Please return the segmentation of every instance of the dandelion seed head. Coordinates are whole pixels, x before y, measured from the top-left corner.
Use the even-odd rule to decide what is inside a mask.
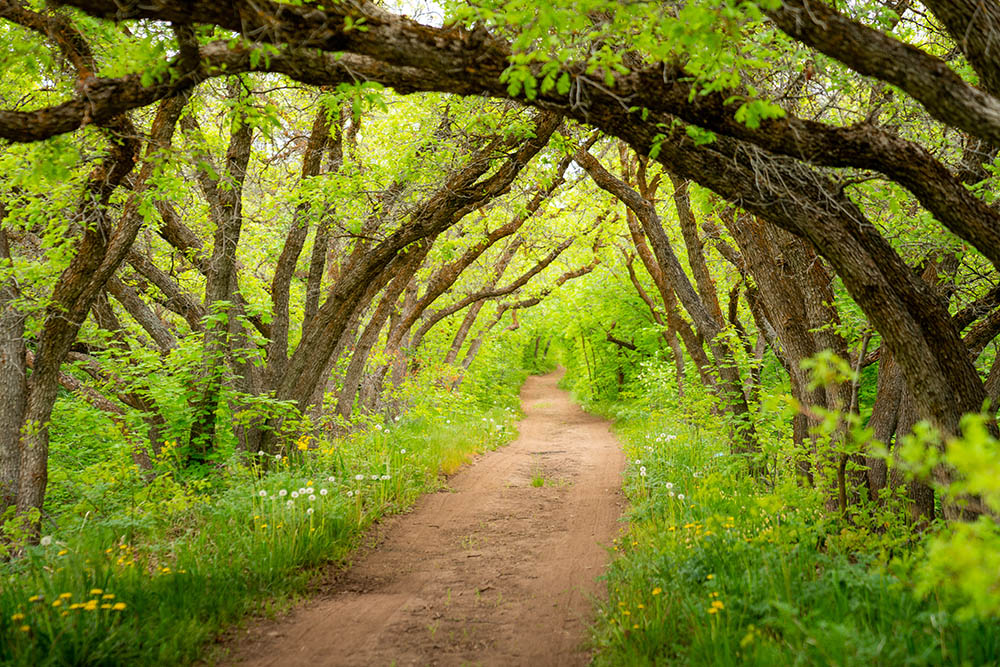
[[[306,510],[306,514],[309,515],[313,514],[314,510],[314,509],[310,507]]]
[[[316,500],[316,496],[314,494],[310,494],[308,498],[309,501],[312,502]]]
[[[267,494],[266,490],[263,490],[263,489],[259,491],[258,494],[261,497],[266,497],[267,495]]]
[[[291,498],[295,499],[296,498],[299,496],[299,492],[297,491],[293,491],[291,494]]]
[[[327,489],[323,488],[321,488],[319,493],[323,496],[327,495],[328,493]]]
[[[42,546],[49,546],[52,542],[52,537],[49,535],[45,536],[43,536],[40,540],[39,544]]]
[[[355,475],[355,480],[358,481],[363,481],[364,479],[364,475],[362,474],[359,474]]]

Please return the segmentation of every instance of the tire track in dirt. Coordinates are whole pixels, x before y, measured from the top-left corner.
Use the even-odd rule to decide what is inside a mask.
[[[378,527],[378,543],[335,583],[327,596],[305,604],[284,619],[255,626],[237,640],[230,660],[241,665],[290,667],[296,665],[587,665],[586,630],[592,615],[592,597],[603,595],[603,586],[596,580],[609,560],[606,548],[617,534],[623,503],[619,485],[625,458],[606,421],[582,412],[557,385],[560,373],[528,378],[520,393],[525,414],[518,439],[502,449],[484,455],[450,479],[446,490],[423,497],[411,513],[395,517]],[[545,486],[533,487],[531,479],[540,472]]]

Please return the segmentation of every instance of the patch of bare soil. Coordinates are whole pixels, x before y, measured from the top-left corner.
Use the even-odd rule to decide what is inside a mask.
[[[379,543],[337,581],[327,595],[303,605],[284,619],[260,624],[235,639],[231,659],[235,664],[289,667],[296,665],[587,665],[586,629],[592,616],[592,598],[604,594],[597,580],[609,558],[606,548],[616,536],[623,505],[619,482],[625,459],[606,422],[581,411],[557,385],[558,373],[528,378],[521,392],[525,416],[520,425],[520,438],[503,449],[486,454],[449,480],[449,489],[423,497],[411,513],[391,519],[378,528]]]

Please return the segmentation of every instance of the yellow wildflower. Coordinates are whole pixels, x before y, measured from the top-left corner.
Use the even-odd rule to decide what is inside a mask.
[[[107,600],[111,600],[115,598],[115,594],[109,594],[104,594],[101,599]]]
[[[101,604],[100,607],[102,609],[111,609],[112,605],[108,604]]]
[[[30,631],[30,626],[26,625],[23,625],[19,628],[21,632],[25,632],[25,633]]]
[[[708,575],[707,576],[707,580],[711,580],[715,578],[715,576],[714,574],[710,574]]]
[[[710,614],[714,614],[718,613],[718,609],[713,607],[711,607],[707,609],[707,612]]]
[[[112,605],[112,609],[118,611],[124,610],[126,608],[126,604],[123,602],[117,602]]]
[[[53,607],[58,607],[62,605],[63,600],[61,599],[57,599],[51,603]]]
[[[718,600],[714,600],[711,604],[712,607],[720,610],[724,609],[724,605],[722,601]]]
[[[103,589],[98,588],[94,588],[90,590],[90,595],[100,595],[103,593]]]
[[[659,587],[655,587],[652,591],[652,595],[658,595],[662,593],[662,589]]]
[[[18,622],[24,619],[25,617],[23,613],[16,613],[11,616],[12,623],[13,622]]]
[[[57,555],[60,556],[66,555],[68,552],[68,550],[64,549],[60,551],[59,551]]]
[[[68,592],[64,592],[66,593],[61,593],[59,596],[60,599],[70,599],[72,596],[72,594]]]

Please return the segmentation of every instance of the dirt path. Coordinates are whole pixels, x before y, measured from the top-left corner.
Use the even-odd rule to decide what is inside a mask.
[[[606,422],[581,411],[556,385],[559,375],[528,378],[521,393],[525,414],[517,441],[502,449],[485,455],[449,480],[449,489],[424,497],[412,512],[382,524],[379,543],[337,583],[330,596],[307,604],[283,620],[252,629],[235,650],[232,658],[241,665],[372,665],[587,665],[586,628],[592,613],[591,597],[602,594],[599,577],[608,559],[606,547],[616,535],[623,502],[619,490],[624,458]],[[536,472],[546,480],[541,488],[531,485]]]

